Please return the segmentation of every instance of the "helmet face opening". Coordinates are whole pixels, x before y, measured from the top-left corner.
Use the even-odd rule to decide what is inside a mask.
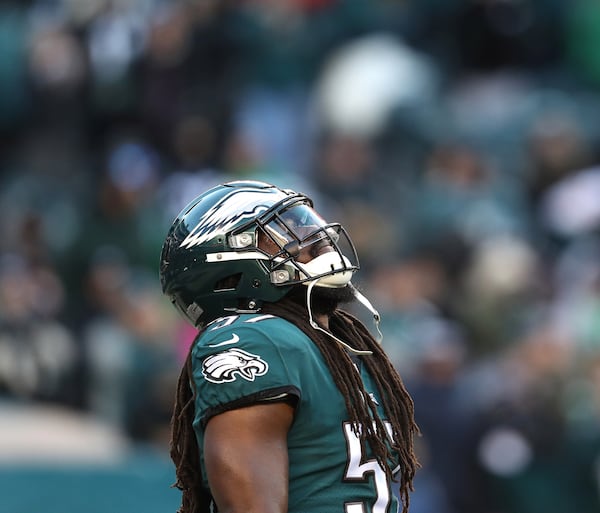
[[[215,318],[235,312],[258,311],[263,302],[279,301],[294,285],[316,281],[315,286],[341,287],[347,284],[359,266],[358,258],[353,244],[343,227],[337,223],[328,223],[313,209],[311,200],[303,195],[260,182],[232,182],[211,189],[200,196],[184,209],[172,225],[164,244],[161,258],[160,275],[164,293],[170,297],[173,304],[194,326],[200,326]]]
[[[297,284],[320,279],[328,276],[337,275],[337,281],[325,280],[322,286],[343,286],[349,281],[352,275],[359,267],[358,258],[354,247],[347,233],[339,223],[327,223],[312,207],[307,201],[299,200],[284,208],[260,217],[256,220],[257,234],[257,247],[268,255],[269,268],[272,284]]]

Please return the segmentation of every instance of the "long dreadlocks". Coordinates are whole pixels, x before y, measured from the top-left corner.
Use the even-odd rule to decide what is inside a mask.
[[[313,329],[308,320],[306,310],[287,297],[278,302],[265,304],[261,313],[269,313],[285,319],[293,323],[315,343],[327,364],[336,385],[344,397],[350,420],[356,431],[370,446],[376,459],[385,471],[389,479],[393,479],[390,462],[398,460],[400,467],[400,496],[403,506],[403,513],[409,510],[409,493],[413,488],[412,483],[418,464],[413,448],[413,437],[419,431],[414,421],[414,410],[413,403],[400,377],[380,346],[361,322],[350,314],[339,309],[330,315],[329,327],[332,333],[359,350],[371,351],[372,355],[362,357],[364,364],[375,381],[379,393],[382,398],[386,421],[391,425],[391,438],[379,435],[387,432],[382,419],[377,413],[375,405],[366,399],[368,395],[350,357],[344,348],[325,334]],[[174,486],[182,490],[182,502],[178,513],[209,513],[211,498],[201,479],[198,447],[192,424],[194,417],[194,392],[190,386],[192,373],[191,350],[179,376],[172,421],[171,456],[175,464],[177,481]]]

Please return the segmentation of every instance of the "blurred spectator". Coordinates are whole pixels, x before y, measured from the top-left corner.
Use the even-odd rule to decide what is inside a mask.
[[[103,248],[95,254],[87,276],[88,303],[96,307],[89,314],[83,333],[87,379],[87,407],[99,418],[137,440],[144,440],[167,447],[167,428],[170,418],[170,394],[176,378],[176,356],[170,334],[174,332],[174,320],[169,312],[164,310],[165,305],[160,299],[155,281],[144,273],[138,276],[129,266],[119,251],[113,248]]]
[[[551,293],[553,287],[544,281],[546,277],[537,254],[527,241],[516,237],[492,237],[472,248],[470,264],[462,277],[460,292],[462,300],[456,311],[470,331],[472,339],[472,350],[484,354],[504,347],[537,316],[543,302]]]
[[[585,132],[585,123],[576,112],[570,112],[566,106],[561,109],[556,107],[549,106],[549,111],[535,116],[531,123],[526,136],[526,142],[528,151],[527,162],[529,166],[525,178],[531,202],[535,205],[539,203],[546,192],[555,184],[565,178],[571,173],[592,163],[594,155],[590,146],[589,136]]]
[[[364,261],[376,260],[382,256],[395,253],[400,247],[399,221],[401,217],[402,206],[398,204],[401,188],[398,177],[386,175],[380,172],[377,157],[377,148],[374,142],[368,138],[360,136],[331,133],[319,141],[314,172],[314,184],[325,199],[326,216],[333,219],[343,219],[344,223],[353,234],[353,239],[361,256]],[[378,230],[372,230],[375,225]]]
[[[574,506],[578,511],[595,512],[600,504],[595,478],[599,446],[597,435],[589,432],[585,435],[568,425],[566,414],[568,406],[565,387],[572,378],[571,372],[575,354],[572,345],[553,331],[551,325],[543,323],[532,328],[506,357],[503,367],[503,391],[496,401],[490,403],[487,410],[487,428],[483,435],[479,451],[480,460],[490,477],[491,500],[506,512],[529,512],[546,511],[559,513]]]
[[[491,236],[506,234],[519,234],[526,233],[528,226],[527,212],[521,191],[513,183],[500,169],[494,169],[493,162],[488,155],[483,154],[474,147],[461,143],[434,145],[425,163],[423,171],[411,194],[408,225],[410,231],[409,246],[414,247],[440,240],[454,234],[469,243],[474,245]]]
[[[159,186],[160,163],[153,149],[134,139],[126,138],[110,145],[99,176],[95,177],[89,203],[81,213],[80,227],[76,237],[69,246],[65,259],[67,266],[71,297],[74,302],[71,306],[76,310],[82,307],[80,281],[85,274],[94,254],[99,247],[108,246],[115,246],[123,253],[129,265],[145,267],[151,269],[157,265],[157,252],[160,248],[167,221],[162,218],[163,214],[156,204],[156,192]]]
[[[402,108],[408,110],[422,108],[434,100],[438,89],[438,74],[427,57],[404,43],[401,38],[385,33],[375,33],[352,41],[334,52],[326,64],[316,85],[315,98],[317,106],[316,116],[322,130],[368,138],[376,136],[385,129],[395,110]]]
[[[414,367],[407,382],[407,386],[415,402],[415,416],[422,434],[419,445],[421,463],[430,483],[442,489],[445,500],[444,511],[462,513],[486,511],[490,506],[488,495],[477,461],[477,449],[480,425],[478,417],[480,413],[462,388],[461,378],[467,356],[465,343],[456,325],[442,319],[430,318],[424,320],[413,336],[412,343],[418,346]],[[427,486],[416,492],[417,497],[429,494]]]
[[[42,265],[31,265],[17,254],[3,254],[0,263],[0,371],[0,390],[9,395],[23,400],[54,401],[75,405],[75,398],[71,389],[79,361],[79,355],[72,333],[57,319],[64,305],[64,291],[59,278],[53,270]]]

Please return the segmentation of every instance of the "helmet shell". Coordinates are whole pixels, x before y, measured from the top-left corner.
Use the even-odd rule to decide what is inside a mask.
[[[252,258],[216,261],[209,261],[206,255],[217,255],[232,252],[228,237],[231,232],[253,222],[256,217],[277,205],[296,200],[305,196],[261,182],[253,181],[238,181],[216,186],[195,199],[183,209],[172,224],[162,248],[159,274],[163,291],[192,324],[199,326],[229,312],[257,311],[264,300],[271,302],[281,299],[290,289],[291,285],[271,283],[268,269],[264,261]]]

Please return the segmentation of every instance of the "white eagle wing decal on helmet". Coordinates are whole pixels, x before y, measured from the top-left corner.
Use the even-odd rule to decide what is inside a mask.
[[[239,376],[248,381],[254,381],[257,376],[261,376],[267,373],[269,366],[265,361],[258,356],[237,348],[232,348],[227,350],[207,357],[202,363],[202,373],[207,381],[215,383],[233,382]]]
[[[275,193],[271,190],[235,189],[205,213],[183,241],[180,246],[190,248],[203,243],[220,234],[224,234],[237,225],[241,220],[253,218],[269,208],[278,201],[285,198],[286,194],[282,190]]]

